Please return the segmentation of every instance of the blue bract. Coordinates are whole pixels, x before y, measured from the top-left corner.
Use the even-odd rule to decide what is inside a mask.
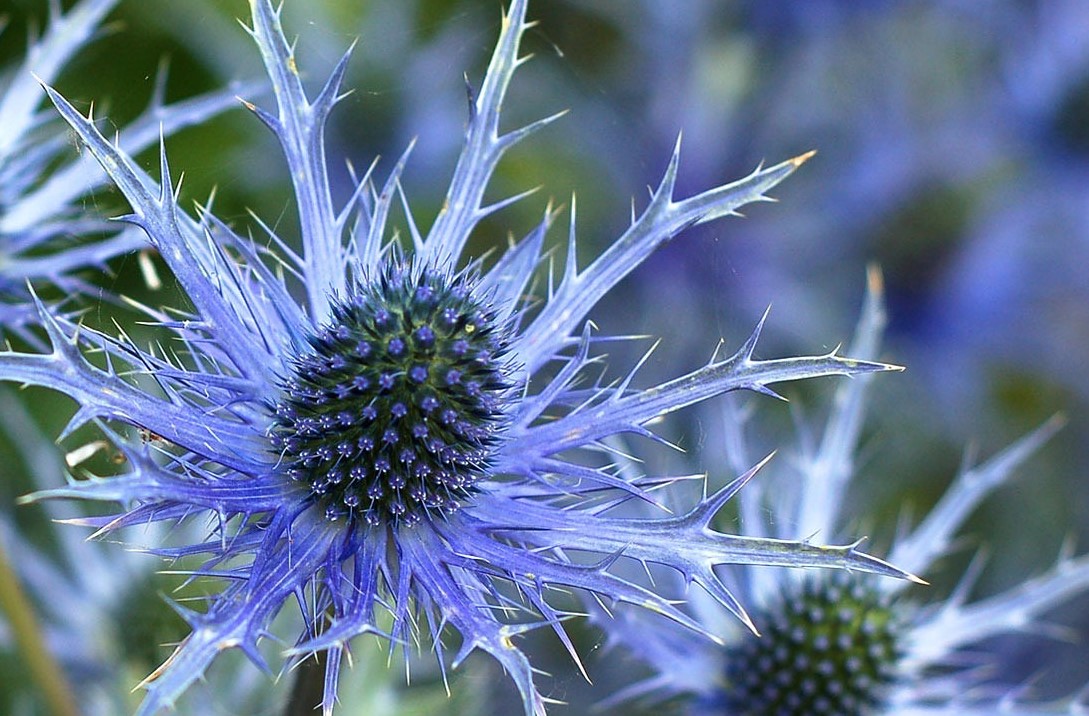
[[[263,665],[257,645],[288,598],[302,607],[305,627],[288,653],[289,661],[327,651],[323,711],[332,713],[342,658],[353,636],[384,631],[397,643],[410,643],[425,629],[444,662],[441,634],[447,628],[461,636],[454,664],[478,648],[498,660],[518,686],[526,714],[545,713],[527,657],[512,642],[520,632],[547,624],[570,649],[560,608],[547,601],[556,587],[652,610],[688,629],[703,631],[696,622],[650,586],[620,573],[625,562],[666,565],[698,585],[748,625],[744,609],[714,570],[725,563],[834,567],[903,577],[907,574],[855,548],[729,535],[710,528],[712,518],[757,469],[684,511],[633,518],[614,508],[634,499],[650,502],[680,476],[630,474],[615,467],[610,439],[623,432],[653,438],[649,423],[682,408],[738,388],[773,394],[768,385],[789,380],[890,370],[892,366],[828,355],[767,360],[753,358],[759,327],[737,352],[661,384],[637,388],[633,369],[614,383],[600,383],[601,363],[587,316],[599,299],[666,241],[688,226],[732,214],[789,175],[808,155],[758,170],[744,179],[681,200],[673,197],[679,147],[647,205],[620,237],[587,267],[577,267],[573,217],[565,267],[539,300],[526,299],[544,261],[544,236],[556,215],[550,207],[535,230],[490,264],[463,255],[478,221],[520,197],[485,203],[485,188],[504,151],[556,117],[501,133],[500,107],[519,58],[527,1],[514,1],[469,118],[465,143],[442,210],[425,237],[407,213],[407,246],[390,237],[386,217],[401,195],[402,158],[381,185],[368,172],[342,207],[331,196],[322,127],[340,96],[347,54],[313,100],[304,91],[277,12],[268,0],[252,0],[252,35],[262,55],[277,104],[272,111],[246,104],[280,139],[297,203],[301,237],[244,238],[203,208],[195,219],[178,208],[164,152],[157,182],[52,89],[47,90],[60,112],[124,195],[134,211],[124,219],[142,228],[188,296],[192,308],[175,313],[146,309],[162,350],[75,326],[41,306],[51,352],[0,354],[0,379],[58,389],[79,403],[72,427],[96,420],[125,455],[126,473],[84,479],[47,495],[122,502],[120,514],[90,521],[104,533],[143,523],[209,520],[208,541],[158,549],[165,557],[205,557],[198,574],[222,576],[223,587],[200,613],[179,607],[194,630],[148,682],[142,715],[169,708],[224,649],[238,648]]]

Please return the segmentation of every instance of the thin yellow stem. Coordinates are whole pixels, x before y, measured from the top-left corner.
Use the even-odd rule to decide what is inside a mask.
[[[75,698],[62,670],[46,646],[43,634],[31,604],[22,589],[20,583],[9,562],[2,539],[0,539],[0,609],[6,614],[19,649],[35,683],[42,693],[52,716],[79,716]]]

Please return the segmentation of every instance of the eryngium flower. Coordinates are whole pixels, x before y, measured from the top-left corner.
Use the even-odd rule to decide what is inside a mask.
[[[856,549],[735,536],[712,530],[708,523],[736,489],[726,488],[680,514],[627,519],[612,508],[679,478],[619,475],[606,441],[621,432],[654,437],[647,424],[679,409],[738,388],[771,393],[768,384],[814,376],[862,374],[892,367],[834,355],[767,360],[752,357],[760,329],[733,355],[649,388],[635,388],[633,371],[611,385],[590,374],[600,361],[586,316],[598,300],[660,245],[687,226],[730,214],[788,176],[806,157],[758,170],[744,179],[679,201],[672,196],[679,156],[675,152],[648,205],[619,239],[585,269],[577,267],[573,221],[566,268],[539,305],[524,298],[543,260],[542,245],[554,212],[490,266],[462,255],[477,222],[514,199],[484,204],[485,187],[504,151],[553,118],[505,133],[499,131],[500,107],[519,58],[527,2],[513,3],[471,113],[465,143],[443,209],[425,238],[408,217],[409,248],[387,238],[387,212],[399,198],[403,158],[380,188],[366,175],[343,207],[333,205],[321,127],[339,98],[347,54],[314,100],[307,98],[277,12],[267,0],[253,0],[251,33],[262,55],[278,105],[272,112],[249,105],[281,142],[297,201],[302,253],[265,226],[271,250],[238,235],[206,209],[195,220],[179,210],[163,150],[160,186],[53,90],[48,91],[60,111],[134,208],[126,220],[143,228],[192,302],[190,312],[147,311],[163,342],[148,351],[41,311],[52,352],[0,355],[0,377],[63,391],[80,405],[72,426],[96,419],[126,457],[127,473],[78,481],[50,495],[123,502],[121,514],[89,521],[105,533],[131,525],[208,518],[208,541],[158,549],[166,557],[207,557],[198,574],[221,576],[225,585],[201,614],[178,606],[194,630],[149,682],[142,715],[169,708],[224,649],[238,648],[263,665],[258,643],[287,598],[296,597],[306,624],[289,656],[327,651],[323,710],[333,710],[340,664],[350,638],[381,631],[380,608],[392,614],[389,637],[405,644],[428,631],[442,660],[441,632],[448,627],[462,638],[454,663],[479,648],[497,659],[517,684],[527,715],[545,712],[526,657],[511,640],[523,631],[548,624],[569,647],[560,621],[568,615],[547,600],[554,587],[582,590],[604,601],[633,603],[699,630],[675,604],[616,571],[624,561],[670,566],[747,622],[742,606],[714,571],[722,563],[838,567],[904,577],[908,575]]]
[[[49,283],[69,294],[85,291],[88,285],[70,273],[78,268],[100,266],[109,258],[147,246],[146,236],[133,226],[124,229],[86,211],[80,201],[109,181],[92,156],[72,156],[68,129],[56,119],[52,109],[42,109],[45,97],[38,82],[53,83],[71,57],[94,36],[101,20],[116,4],[118,0],[84,0],[62,15],[58,3],[49,3],[52,11],[45,34],[28,49],[24,64],[4,71],[6,86],[0,82],[0,329],[18,333],[37,318],[26,283]],[[163,136],[204,120],[232,106],[232,97],[238,88],[168,105],[164,101],[165,74],[160,74],[149,109],[118,134],[118,144],[131,154],[141,151]],[[87,242],[76,238],[106,235],[106,240]]]
[[[1023,683],[1006,688],[993,684],[996,655],[988,651],[985,640],[1003,633],[1038,639],[1050,630],[1037,619],[1041,613],[1089,589],[1089,557],[1063,557],[1049,573],[1000,594],[972,601],[970,594],[982,563],[978,559],[949,598],[927,603],[904,591],[905,581],[866,579],[841,572],[793,573],[746,569],[736,575],[761,636],[742,630],[715,605],[694,599],[693,615],[725,640],[725,648],[628,614],[612,636],[655,667],[656,675],[612,697],[617,701],[641,696],[658,700],[687,694],[693,716],[928,714],[1004,714],[1085,713],[1076,698],[1044,703],[1029,701]],[[738,501],[742,525],[754,534],[782,539],[840,533],[865,409],[866,376],[840,387],[822,436],[803,434],[797,461],[778,460],[765,479],[742,492]],[[961,472],[942,499],[918,525],[900,536],[890,554],[893,563],[923,575],[949,549],[962,522],[987,495],[1007,481],[1021,464],[1063,423],[1056,417],[988,461]],[[884,322],[877,271],[870,276],[870,293],[851,353],[861,356],[877,355]],[[741,411],[730,411],[725,421],[731,456],[739,461],[747,450]]]

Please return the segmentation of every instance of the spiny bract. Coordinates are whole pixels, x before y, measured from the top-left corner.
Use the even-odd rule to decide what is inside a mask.
[[[511,638],[544,623],[570,648],[559,611],[545,596],[558,586],[655,611],[693,630],[701,628],[672,602],[613,570],[625,561],[668,565],[748,623],[746,613],[714,569],[724,563],[836,567],[903,577],[907,574],[855,549],[734,536],[710,529],[711,518],[752,474],[680,513],[631,519],[611,509],[680,478],[624,475],[615,469],[608,439],[622,432],[654,437],[646,425],[668,413],[734,389],[772,393],[768,384],[816,376],[889,370],[887,365],[826,355],[772,360],[753,359],[759,328],[735,354],[647,389],[633,387],[634,372],[606,386],[588,374],[600,361],[586,316],[599,299],[657,248],[685,227],[731,214],[789,175],[806,157],[799,157],[681,201],[673,197],[679,155],[675,151],[648,204],[619,239],[583,270],[576,267],[573,217],[566,266],[541,303],[524,298],[544,259],[543,240],[554,215],[549,209],[538,227],[489,266],[462,256],[477,222],[514,199],[485,204],[485,187],[504,151],[555,117],[502,134],[498,116],[526,26],[526,0],[513,2],[478,96],[473,99],[464,146],[442,210],[425,238],[406,210],[410,248],[387,238],[387,215],[400,194],[401,159],[381,187],[367,174],[339,210],[332,199],[322,129],[339,97],[347,54],[313,101],[306,96],[278,14],[269,0],[251,0],[251,34],[261,52],[277,103],[274,112],[247,104],[281,142],[298,205],[301,253],[267,227],[269,249],[238,235],[206,209],[194,220],[179,209],[163,151],[160,185],[52,89],[49,97],[132,205],[129,221],[143,229],[192,303],[191,313],[146,310],[165,347],[146,350],[40,310],[52,352],[0,354],[0,378],[60,390],[80,405],[71,427],[95,420],[125,455],[126,473],[89,478],[47,495],[123,502],[120,515],[88,521],[104,533],[150,522],[209,521],[208,541],[156,550],[165,557],[206,557],[196,574],[222,576],[224,586],[200,613],[178,606],[194,630],[148,683],[142,715],[168,709],[224,649],[237,647],[263,665],[258,643],[287,599],[297,597],[306,626],[288,653],[289,661],[327,651],[323,710],[332,713],[342,658],[353,636],[383,632],[381,608],[392,613],[388,636],[405,645],[426,628],[444,660],[440,633],[448,627],[462,638],[454,664],[478,648],[497,659],[517,684],[526,714],[544,713],[529,662]]]

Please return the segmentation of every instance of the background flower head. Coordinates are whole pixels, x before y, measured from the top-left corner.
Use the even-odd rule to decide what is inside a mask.
[[[735,575],[754,610],[755,634],[744,634],[716,607],[697,597],[692,610],[727,642],[725,647],[704,646],[684,634],[657,629],[634,615],[624,629],[616,630],[617,640],[653,665],[656,675],[618,695],[618,699],[641,695],[662,699],[687,693],[692,714],[852,714],[1075,713],[1084,706],[1074,697],[1051,702],[1032,700],[1029,687],[1035,674],[1023,673],[1015,683],[997,684],[995,666],[1002,656],[987,646],[995,636],[1014,634],[1021,640],[1044,640],[1057,632],[1039,617],[1089,590],[1089,559],[1061,554],[1057,564],[1044,575],[992,596],[976,597],[973,591],[986,558],[981,553],[944,600],[928,595],[925,588],[906,590],[900,583],[842,574],[768,572],[753,567]],[[739,518],[747,532],[785,539],[840,534],[853,513],[859,517],[848,496],[855,474],[873,470],[859,466],[859,441],[866,408],[866,376],[839,388],[826,424],[818,434],[802,422],[794,454],[773,462],[766,478],[739,495]],[[926,576],[938,570],[936,562],[953,550],[958,531],[979,503],[1016,474],[1025,462],[1063,423],[1058,417],[980,465],[965,465],[940,501],[913,527],[905,519],[889,553],[894,562]],[[878,273],[870,271],[870,292],[851,353],[872,358],[877,354],[885,322]],[[752,414],[735,406],[724,418],[726,447],[736,464],[744,464],[749,447],[745,427]],[[987,541],[987,548],[1000,549],[1019,533],[1015,530]]]

